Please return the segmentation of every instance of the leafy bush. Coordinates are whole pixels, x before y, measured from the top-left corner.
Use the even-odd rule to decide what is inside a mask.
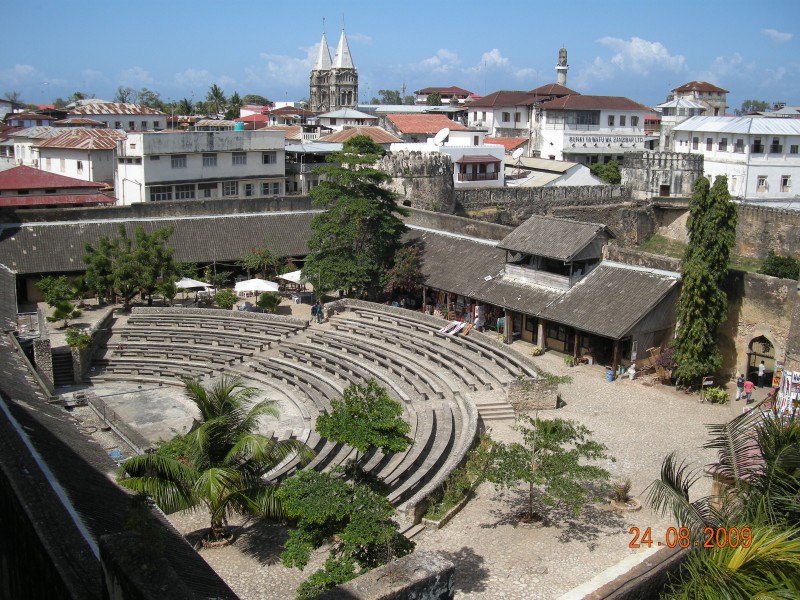
[[[437,520],[443,517],[484,481],[487,469],[490,463],[489,453],[492,443],[491,437],[484,433],[480,438],[478,445],[469,452],[464,466],[453,470],[440,489],[429,496],[428,501],[429,506],[425,515],[427,519]]]
[[[82,350],[90,347],[92,340],[91,335],[75,328],[69,328],[66,332],[66,341],[69,346]]]
[[[621,183],[621,176],[618,163],[615,161],[611,161],[607,163],[598,163],[591,165],[590,169],[593,174],[609,184],[617,184]]]
[[[265,312],[270,314],[275,312],[281,300],[280,296],[274,292],[266,292],[261,294],[256,303],[258,307],[262,309]]]
[[[574,357],[570,355],[568,355],[564,357],[564,362],[566,366],[571,367],[575,366],[576,362]]]
[[[656,365],[661,367],[665,369],[674,369],[676,365],[674,358],[675,352],[674,347],[670,346],[663,349],[655,361]]]
[[[218,307],[228,310],[232,309],[236,302],[238,298],[236,294],[232,290],[226,289],[222,289],[216,293],[215,300]]]
[[[723,404],[729,401],[729,397],[727,392],[723,389],[716,387],[708,387],[705,392],[705,397],[710,403],[715,404]]]
[[[616,502],[623,503],[627,502],[631,499],[630,493],[632,486],[632,482],[630,478],[626,477],[626,478],[615,479],[611,484],[613,498]]]
[[[800,261],[792,257],[787,257],[776,255],[771,249],[758,272],[770,276],[797,280],[800,275]]]

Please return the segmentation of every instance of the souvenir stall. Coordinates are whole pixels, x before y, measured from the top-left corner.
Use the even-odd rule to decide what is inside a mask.
[[[777,363],[773,379],[773,389],[776,389],[773,409],[780,415],[788,417],[794,415],[800,408],[800,371],[792,371],[784,370],[782,363]]]

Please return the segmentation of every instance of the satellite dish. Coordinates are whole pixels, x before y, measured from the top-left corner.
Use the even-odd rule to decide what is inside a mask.
[[[516,149],[512,152],[511,157],[516,160],[520,158],[524,151],[522,147]]]
[[[433,140],[434,144],[438,146],[442,146],[447,138],[449,136],[450,132],[449,128],[443,128],[434,136]]]

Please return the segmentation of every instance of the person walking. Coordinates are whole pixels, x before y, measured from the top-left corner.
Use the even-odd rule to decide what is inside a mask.
[[[736,384],[737,388],[735,400],[738,401],[742,399],[745,380],[744,379],[744,375],[741,373],[737,373]]]
[[[752,398],[752,394],[754,387],[755,389],[755,385],[752,381],[748,380],[744,384],[743,390],[745,395],[746,400],[746,404],[749,404],[753,402]]]
[[[318,323],[322,323],[323,313],[323,308],[320,300],[318,300],[314,307],[314,309],[312,312],[316,317]]]
[[[762,388],[764,384],[765,372],[765,364],[763,360],[762,360],[758,368],[758,388]]]

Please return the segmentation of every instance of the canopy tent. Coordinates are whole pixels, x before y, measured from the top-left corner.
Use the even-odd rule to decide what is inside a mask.
[[[207,283],[192,279],[187,277],[184,277],[175,283],[176,288],[183,290],[206,290],[214,287]]]
[[[302,271],[300,270],[291,272],[276,276],[278,277],[276,278],[288,281],[292,283],[298,284],[307,281],[302,276]]]
[[[252,279],[235,283],[235,290],[237,293],[248,292],[277,292],[279,289],[279,284],[261,279]]]

